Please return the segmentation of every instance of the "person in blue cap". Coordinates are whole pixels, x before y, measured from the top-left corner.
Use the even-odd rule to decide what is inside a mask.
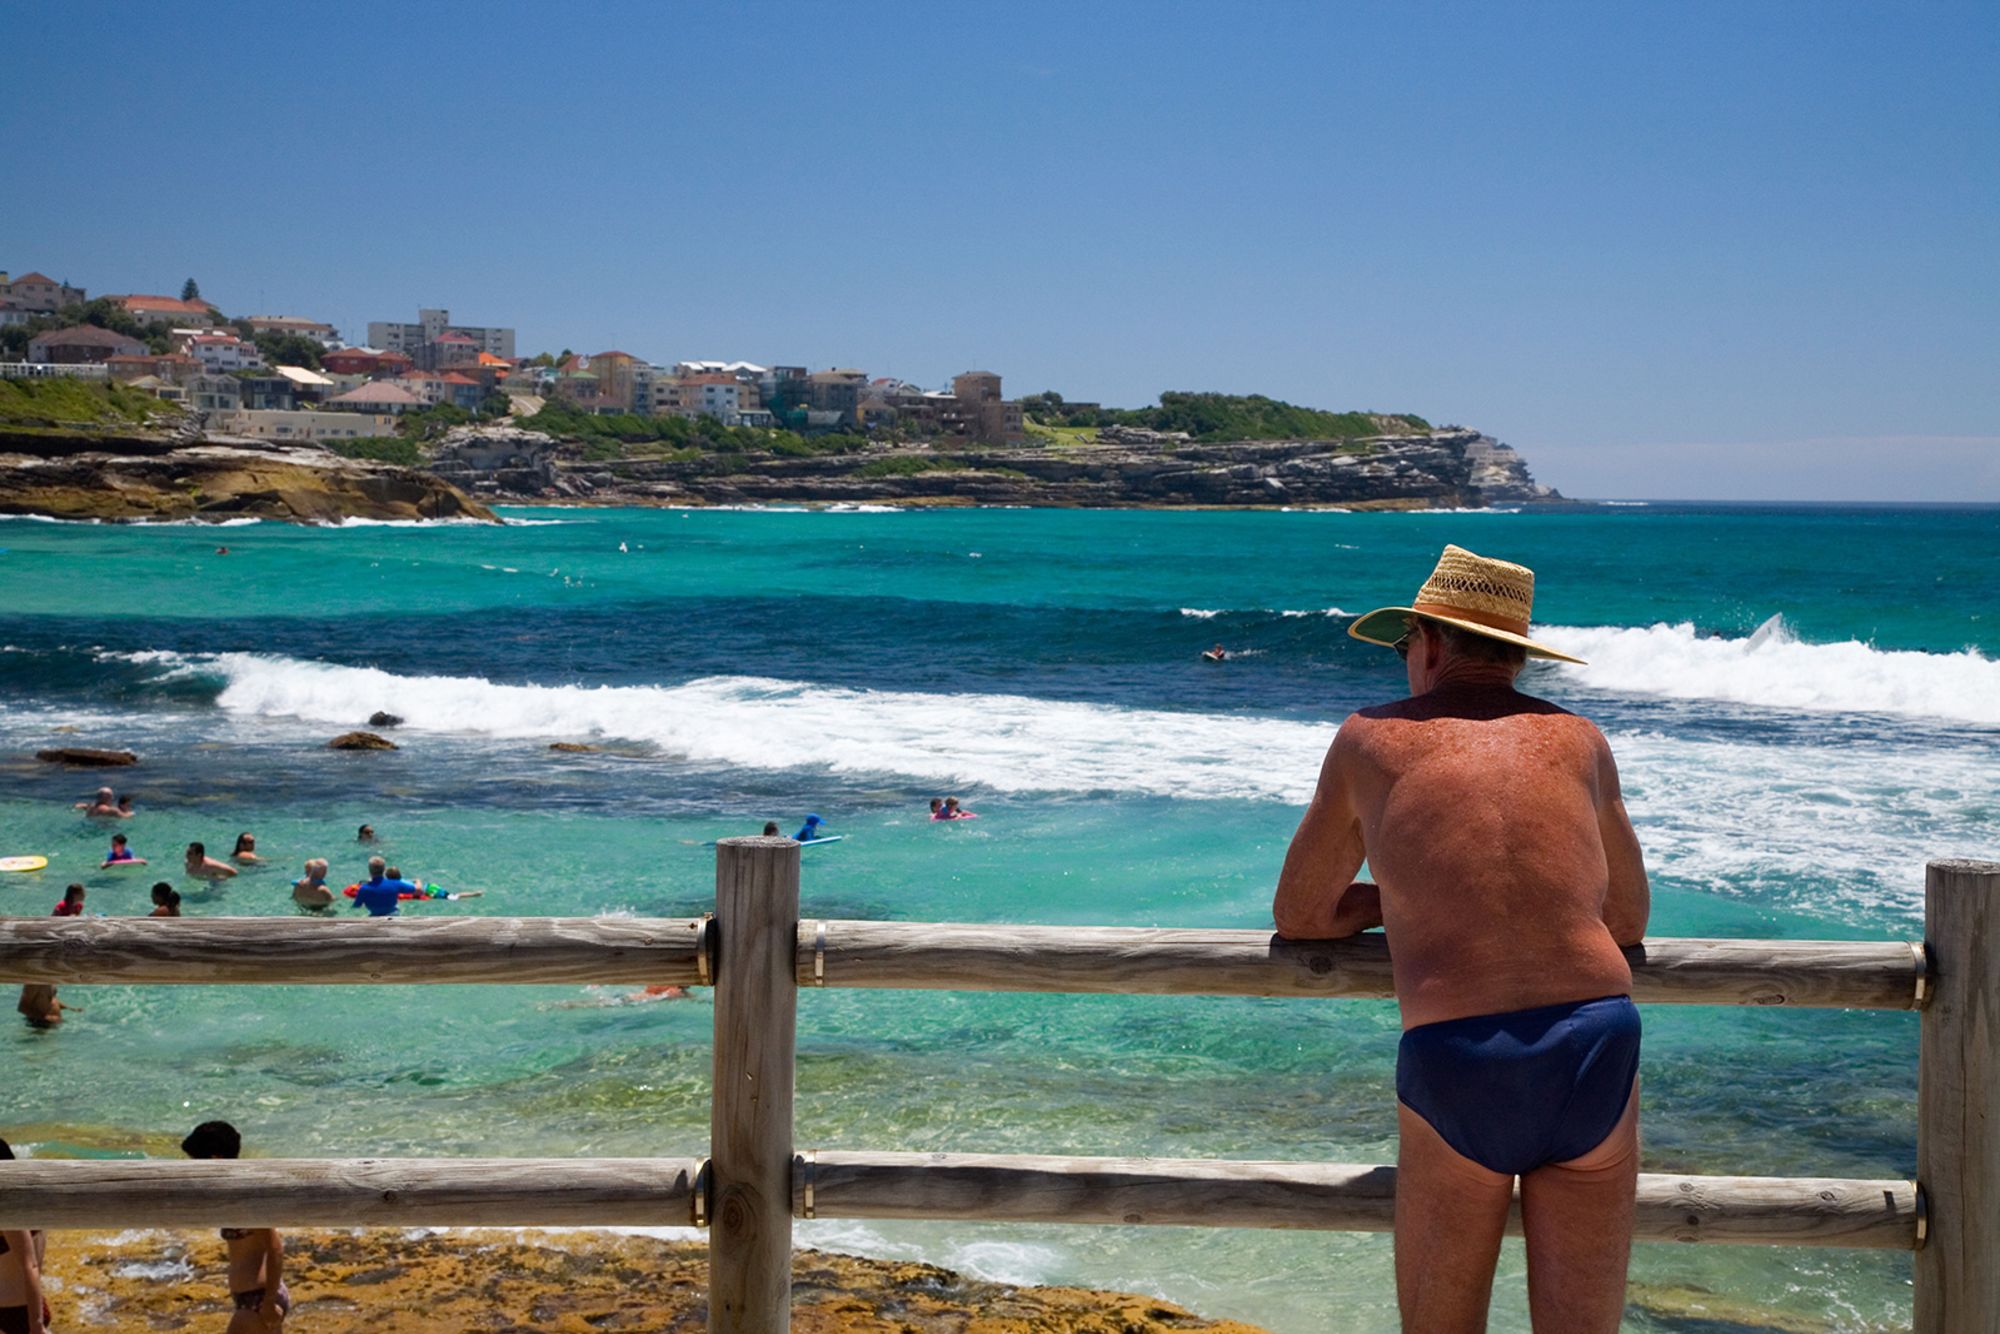
[[[794,837],[795,841],[802,843],[814,841],[824,836],[820,831],[824,822],[818,814],[809,814],[806,818],[803,826]]]

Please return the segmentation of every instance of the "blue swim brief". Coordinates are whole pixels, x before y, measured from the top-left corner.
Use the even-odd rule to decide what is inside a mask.
[[[1420,1025],[1402,1034],[1397,1063],[1397,1098],[1427,1122],[1459,1154],[1499,1174],[1518,1175],[1584,1155],[1602,1143],[1622,1118],[1637,1074],[1641,1029],[1639,1014],[1629,997],[1623,995]]]

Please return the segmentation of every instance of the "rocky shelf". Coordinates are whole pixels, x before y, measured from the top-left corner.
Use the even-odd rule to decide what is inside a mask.
[[[345,458],[317,446],[221,438],[194,440],[136,432],[114,435],[0,429],[0,514],[37,514],[61,519],[152,520],[263,518],[297,522],[333,522],[344,518],[496,520],[490,510],[450,483],[425,472],[389,464]]]

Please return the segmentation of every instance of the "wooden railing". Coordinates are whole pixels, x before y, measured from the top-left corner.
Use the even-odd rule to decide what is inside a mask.
[[[679,922],[617,919],[17,919],[0,921],[0,982],[197,984],[548,983],[713,985],[717,996],[708,1158],[0,1162],[0,1227],[402,1225],[708,1225],[710,1234],[710,1329],[735,1334],[787,1328],[793,1218],[912,1218],[1389,1231],[1396,1170],[1372,1165],[801,1150],[793,1141],[793,1082],[799,990],[840,987],[1353,998],[1393,994],[1386,941],[1285,942],[1263,932],[799,920],[799,846],[785,839],[730,839],[718,845],[716,914]],[[1641,1174],[1635,1239],[1914,1250],[1917,1334],[2000,1334],[2000,881],[2000,863],[1934,862],[1926,875],[1926,941],[1883,943],[1652,939],[1628,952],[1640,1002],[1921,1010],[1916,1181]]]

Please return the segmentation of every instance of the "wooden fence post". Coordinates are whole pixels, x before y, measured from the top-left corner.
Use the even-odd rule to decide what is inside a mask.
[[[781,1334],[789,1328],[792,1245],[791,1187],[797,989],[794,972],[799,903],[800,847],[790,839],[771,837],[722,839],[717,848],[716,968],[711,1156],[709,1331],[713,1334]]]
[[[1926,883],[1926,942],[1934,973],[1934,992],[1921,1020],[1917,1175],[1927,1212],[1925,1239],[1914,1257],[1914,1334],[2000,1334],[2000,863],[1958,860],[1930,863]]]

